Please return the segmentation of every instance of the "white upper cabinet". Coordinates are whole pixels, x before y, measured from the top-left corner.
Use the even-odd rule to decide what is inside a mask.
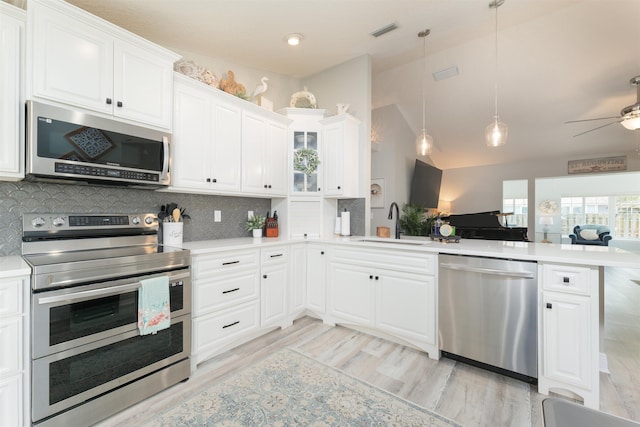
[[[199,82],[184,76],[175,74],[174,113],[174,131],[172,141],[173,153],[172,188],[209,193],[220,193],[241,192],[241,109],[237,102],[218,90],[204,85]]]
[[[323,128],[323,139],[324,195],[330,197],[358,197],[358,183],[359,161],[358,150],[360,121],[347,113],[322,120]]]
[[[29,2],[28,47],[29,97],[40,98],[62,103],[165,129],[171,129],[173,69],[173,63],[179,56],[64,2],[45,0],[34,0]]]
[[[242,192],[268,196],[286,196],[286,147],[287,125],[282,121],[268,118],[264,115],[245,110],[242,114]]]
[[[24,11],[0,1],[0,92],[3,96],[0,96],[0,179],[17,180],[24,178],[24,91],[23,78],[25,38],[25,15]]]

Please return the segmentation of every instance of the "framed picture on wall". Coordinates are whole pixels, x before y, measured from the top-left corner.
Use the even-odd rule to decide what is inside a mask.
[[[370,198],[371,204],[371,208],[384,208],[385,205],[384,200],[384,190],[385,186],[383,177],[379,179],[372,179],[371,184],[371,190],[370,188],[371,193]]]

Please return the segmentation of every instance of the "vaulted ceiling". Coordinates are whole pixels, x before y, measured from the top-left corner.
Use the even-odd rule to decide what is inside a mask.
[[[395,103],[417,134],[422,125],[422,83],[426,84],[426,125],[437,144],[431,159],[442,169],[553,157],[584,158],[623,154],[633,155],[640,142],[640,135],[615,124],[577,137],[573,135],[610,122],[602,121],[568,124],[564,121],[619,115],[621,109],[636,102],[636,91],[628,79],[640,74],[640,0],[507,0],[498,10],[498,93],[500,118],[510,127],[507,146],[489,150],[484,144],[484,128],[491,122],[494,112],[495,50],[495,10],[488,7],[488,0],[68,0],[76,5],[166,47],[189,51],[270,72],[303,78],[364,54],[371,55],[373,67],[373,108]],[[289,33],[302,33],[304,42],[293,51],[282,39]],[[458,75],[435,82],[431,73],[453,67],[458,67]],[[399,28],[376,39],[369,33],[394,22]],[[427,28],[432,32],[426,39],[426,61],[422,41],[416,33]]]

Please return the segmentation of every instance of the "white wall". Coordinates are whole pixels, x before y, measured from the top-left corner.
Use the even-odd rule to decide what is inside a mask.
[[[393,230],[395,226],[395,219],[387,220],[390,203],[394,201],[401,207],[409,201],[411,180],[416,157],[414,144],[416,136],[408,125],[404,117],[395,104],[372,110],[372,127],[376,135],[378,151],[371,152],[371,175],[372,179],[384,178],[385,185],[384,208],[371,209],[371,229],[374,233],[377,226],[388,226]]]
[[[367,54],[341,64],[304,79],[303,84],[316,98],[319,108],[326,109],[329,116],[336,114],[336,103],[350,104],[349,113],[361,121],[359,140],[359,194],[366,198],[365,205],[365,214],[366,234],[369,234],[369,207],[371,152],[370,136],[371,128],[371,59]]]
[[[291,96],[294,93],[302,90],[302,84],[299,80],[292,77],[264,71],[236,64],[231,63],[220,58],[214,58],[201,55],[190,52],[168,47],[173,51],[183,56],[183,59],[190,60],[214,73],[219,82],[222,78],[226,78],[228,70],[232,70],[235,76],[235,80],[245,86],[248,95],[252,94],[257,84],[259,84],[261,78],[265,76],[269,78],[267,91],[263,96],[273,102],[275,111],[282,108],[289,107]]]

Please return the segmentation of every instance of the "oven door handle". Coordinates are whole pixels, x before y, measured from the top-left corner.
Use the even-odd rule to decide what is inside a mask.
[[[71,302],[85,300],[97,297],[119,294],[140,289],[141,285],[141,282],[135,282],[135,283],[91,290],[81,291],[67,294],[38,298],[38,304],[42,305],[61,302]]]

